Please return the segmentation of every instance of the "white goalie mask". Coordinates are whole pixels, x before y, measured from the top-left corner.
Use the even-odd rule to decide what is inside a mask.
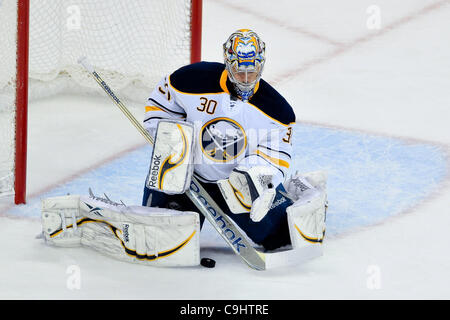
[[[255,87],[260,80],[265,61],[265,44],[254,31],[247,29],[240,29],[230,35],[230,36],[223,46],[225,64],[229,79],[234,86],[237,93],[243,101],[248,101],[253,94]]]

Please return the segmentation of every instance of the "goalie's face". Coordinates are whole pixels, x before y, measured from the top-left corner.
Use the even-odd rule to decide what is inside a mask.
[[[245,101],[249,99],[253,93],[255,87],[261,76],[265,60],[265,44],[260,39],[256,33],[247,29],[242,29],[233,33],[223,45],[224,51],[224,58],[226,67],[230,81],[232,82],[239,96]]]
[[[243,85],[247,85],[254,86],[259,79],[260,72],[260,68],[256,68],[256,70],[244,68],[244,70],[240,71],[236,65],[237,64],[233,65],[232,64],[231,70],[232,76],[235,80]]]

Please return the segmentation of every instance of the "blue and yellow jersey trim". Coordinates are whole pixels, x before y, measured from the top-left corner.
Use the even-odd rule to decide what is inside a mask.
[[[289,162],[281,159],[270,156],[260,150],[256,150],[256,152],[255,153],[260,156],[271,162],[271,163],[281,167],[288,169],[290,166]]]
[[[174,91],[182,94],[197,95],[202,95],[225,94],[236,95],[234,88],[228,78],[228,74],[223,63],[211,62],[199,62],[182,67],[171,74],[168,78],[169,85]],[[292,108],[286,100],[272,86],[262,79],[256,85],[254,93],[248,102],[252,106],[261,112],[275,122],[284,126],[291,126],[295,121],[295,114]]]

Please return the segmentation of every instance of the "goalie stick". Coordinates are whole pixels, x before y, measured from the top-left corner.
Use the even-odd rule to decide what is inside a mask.
[[[211,197],[195,177],[192,177],[190,188],[186,192],[186,194],[211,224],[238,256],[250,267],[257,270],[266,270],[266,254],[261,252],[254,248],[250,242],[234,224],[231,220],[221,209]],[[78,61],[93,77],[100,86],[108,95],[116,105],[125,115],[146,140],[153,146],[154,140],[147,131],[138,121],[114,93],[112,90],[90,64],[86,57],[81,57]]]

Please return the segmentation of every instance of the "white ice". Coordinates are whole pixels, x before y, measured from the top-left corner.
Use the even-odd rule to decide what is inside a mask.
[[[381,16],[381,29],[368,29],[367,22],[373,12],[367,9],[374,4],[369,0],[271,1],[205,0],[204,5],[202,60],[222,61],[221,45],[232,31],[239,28],[251,28],[258,32],[267,44],[267,60],[264,78],[273,84],[295,108],[298,121],[325,127],[402,139],[409,143],[421,142],[439,147],[446,156],[447,174],[426,199],[401,213],[375,225],[327,238],[324,247],[324,256],[299,266],[261,272],[247,268],[207,225],[202,232],[202,254],[218,261],[215,269],[195,268],[155,268],[119,262],[84,248],[58,249],[46,246],[34,237],[41,231],[39,219],[11,216],[4,207],[0,221],[1,262],[0,267],[0,299],[411,299],[450,299],[450,208],[450,176],[448,167],[450,159],[450,44],[450,1],[401,0],[377,0]],[[143,145],[145,141],[106,97],[61,95],[31,102],[29,113],[28,198],[32,199],[57,186]],[[72,265],[78,266],[81,273],[81,287],[72,291],[68,285]],[[132,112],[141,120],[143,115],[142,105],[131,105]]]

